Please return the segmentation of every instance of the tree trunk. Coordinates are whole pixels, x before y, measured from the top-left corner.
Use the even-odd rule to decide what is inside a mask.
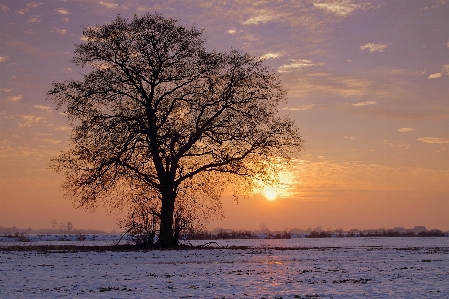
[[[176,196],[172,189],[168,191],[162,193],[162,203],[160,221],[160,227],[159,238],[156,245],[163,248],[172,247],[177,245],[177,240],[175,239],[173,226],[174,206]]]

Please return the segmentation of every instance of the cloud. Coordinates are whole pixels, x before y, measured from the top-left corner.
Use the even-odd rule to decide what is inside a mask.
[[[324,62],[313,63],[311,60],[307,60],[301,59],[299,60],[293,60],[291,63],[283,65],[278,68],[278,72],[283,73],[287,73],[297,69],[305,68],[313,66],[321,66],[325,64]]]
[[[440,138],[432,137],[424,137],[416,139],[425,143],[432,144],[449,144],[449,139]]]
[[[433,73],[435,74],[431,74],[428,78],[429,79],[433,79],[442,77],[442,74],[440,73]]]
[[[260,57],[260,58],[265,59],[270,59],[277,58],[283,56],[283,54],[278,52],[274,53],[273,52],[269,52],[265,54]]]
[[[375,101],[364,101],[366,102],[361,102],[353,104],[351,105],[357,107],[358,107],[370,105],[374,105],[378,103]]]
[[[10,92],[11,92],[15,89],[11,88],[0,88],[0,91],[9,93]]]
[[[9,101],[13,102],[17,102],[23,98],[22,95],[16,95],[18,96],[13,96],[8,98]]]
[[[391,147],[395,147],[406,150],[410,148],[411,146],[411,145],[403,141],[395,141],[383,140],[383,142],[385,145],[389,145]]]
[[[38,109],[47,111],[51,112],[52,110],[52,108],[48,106],[40,105],[34,105],[31,107]]]
[[[72,129],[70,126],[60,126],[55,129],[57,131],[68,131]]]
[[[242,23],[244,25],[256,25],[260,23],[267,23],[273,20],[274,18],[274,16],[273,15],[263,14],[261,15],[260,15],[250,18]]]
[[[17,48],[22,51],[28,54],[34,55],[38,55],[44,57],[54,56],[52,55],[54,54],[47,52],[45,52],[41,49],[33,46],[33,45],[23,42],[16,40],[12,40],[14,41],[9,41],[5,43],[8,47],[15,48]]]
[[[41,21],[41,17],[39,16],[37,17],[31,18],[26,22],[29,23],[40,23]]]
[[[236,34],[236,30],[237,29],[234,28],[230,29],[226,31],[227,33],[232,35]]]
[[[9,58],[9,57],[5,55],[0,55],[0,63],[4,62],[10,59]]]
[[[286,107],[282,108],[282,110],[291,111],[303,111],[310,110],[314,108],[315,104],[308,104],[310,105],[305,105],[297,107]]]
[[[29,127],[33,124],[37,123],[44,119],[43,117],[39,117],[34,115],[22,115],[21,118],[25,121],[22,123],[18,123],[19,127]]]
[[[67,30],[65,29],[61,29],[56,27],[52,27],[54,28],[50,31],[55,32],[61,35],[65,35],[67,32]]]
[[[387,192],[405,191],[420,191],[429,192],[429,190],[447,190],[447,182],[449,178],[449,172],[446,170],[440,171],[431,169],[391,167],[385,165],[375,164],[364,164],[344,162],[339,164],[328,159],[322,160],[318,156],[316,162],[303,160],[297,161],[293,167],[292,172],[293,177],[298,178],[292,187],[292,192],[302,197],[306,195],[322,198],[324,192],[329,194],[327,195],[334,197],[341,191],[346,190],[346,191],[363,190],[368,192],[377,191]]]
[[[409,128],[405,127],[403,128],[398,129],[398,132],[404,133],[405,132],[411,132],[416,130],[413,128]]]
[[[303,72],[304,76],[297,78],[290,76],[284,76],[283,81],[289,91],[289,95],[297,98],[301,97],[306,98],[328,98],[336,95],[347,98],[352,96],[357,100],[351,100],[348,104],[356,103],[366,99],[375,100],[382,98],[387,98],[404,99],[413,95],[410,83],[404,80],[402,73],[383,67],[370,69],[357,74],[345,75],[339,73],[327,72],[313,72],[313,70],[318,70],[325,69],[325,67],[319,68],[308,68]]]
[[[62,143],[61,142],[61,140],[51,139],[41,139],[41,141],[47,142],[55,145],[58,144]]]
[[[386,44],[379,44],[367,43],[367,44],[360,46],[360,50],[369,49],[370,53],[377,51],[380,52],[384,52],[388,45]]]
[[[43,3],[39,3],[32,1],[25,5],[28,7],[21,9],[19,9],[15,10],[15,13],[21,15],[22,15],[26,14],[29,10],[30,8],[32,9],[40,7],[38,6],[45,4]],[[9,12],[9,7],[8,10]]]
[[[5,12],[5,13],[10,11],[9,7],[5,6],[7,5],[0,4],[0,10],[4,12]]]
[[[15,13],[20,15],[24,15],[28,10],[29,9],[21,9],[19,10],[15,10]]]
[[[444,64],[446,65],[443,65],[440,71],[441,72],[431,74],[428,78],[429,79],[434,79],[442,77],[444,75],[449,75],[449,64]]]
[[[43,3],[39,3],[33,1],[29,2],[26,6],[29,8],[38,8],[38,6],[45,4]]]
[[[311,73],[306,75],[309,77],[327,77],[331,74],[327,73]]]
[[[119,5],[115,3],[112,3],[101,1],[98,3],[106,7],[111,9],[112,8],[117,8]]]
[[[357,10],[363,10],[363,11],[368,9],[375,8],[368,2],[363,2],[359,4],[351,3],[351,1],[349,0],[333,0],[335,1],[330,0],[332,1],[327,1],[323,3],[313,3],[314,7],[325,10],[326,11],[334,14],[338,16],[346,16],[352,13]]]
[[[67,15],[71,13],[67,10],[63,8],[60,8],[53,10],[62,15]]]

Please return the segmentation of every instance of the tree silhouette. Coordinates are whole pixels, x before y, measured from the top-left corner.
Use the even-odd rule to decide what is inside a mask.
[[[65,112],[72,126],[71,148],[52,160],[52,167],[66,177],[62,187],[78,206],[94,208],[103,203],[114,209],[123,207],[133,197],[144,192],[147,199],[156,202],[154,214],[159,218],[158,246],[165,247],[177,244],[175,211],[177,198],[195,197],[187,205],[191,212],[211,194],[213,199],[219,198],[225,186],[240,182],[250,186],[255,178],[267,179],[275,164],[289,159],[302,148],[302,140],[292,120],[276,116],[279,102],[285,100],[286,94],[277,75],[264,66],[262,60],[235,50],[221,53],[207,50],[200,30],[180,25],[176,21],[157,14],[146,14],[141,17],[136,16],[131,20],[118,17],[109,24],[85,27],[83,33],[87,41],[76,45],[73,61],[76,65],[90,69],[81,81],[73,80],[53,83],[53,89],[47,92],[47,99],[55,102],[57,109]]]

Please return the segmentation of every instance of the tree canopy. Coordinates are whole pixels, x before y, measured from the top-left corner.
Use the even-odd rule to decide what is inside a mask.
[[[302,140],[292,119],[278,117],[278,104],[286,99],[286,92],[282,87],[278,75],[265,66],[261,59],[235,50],[220,52],[207,50],[200,30],[181,25],[177,21],[158,14],[147,14],[128,20],[118,16],[112,23],[83,28],[86,42],[75,45],[74,63],[89,70],[82,80],[69,80],[53,83],[53,89],[48,91],[47,98],[56,103],[56,107],[66,113],[72,127],[71,148],[53,159],[52,167],[66,177],[63,186],[67,195],[80,206],[90,208],[103,204],[119,207],[136,198],[146,198],[146,202],[152,202],[151,209],[158,221],[158,245],[171,247],[178,241],[175,233],[177,202],[193,211],[209,200],[218,201],[225,185],[243,182],[250,185],[256,177],[263,178],[268,176],[269,166],[280,160],[286,161],[301,150]]]

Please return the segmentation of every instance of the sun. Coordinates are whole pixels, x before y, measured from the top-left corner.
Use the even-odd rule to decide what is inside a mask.
[[[265,187],[262,192],[263,194],[267,199],[267,200],[271,201],[275,200],[278,196],[278,194],[276,190],[272,188],[268,187]]]

